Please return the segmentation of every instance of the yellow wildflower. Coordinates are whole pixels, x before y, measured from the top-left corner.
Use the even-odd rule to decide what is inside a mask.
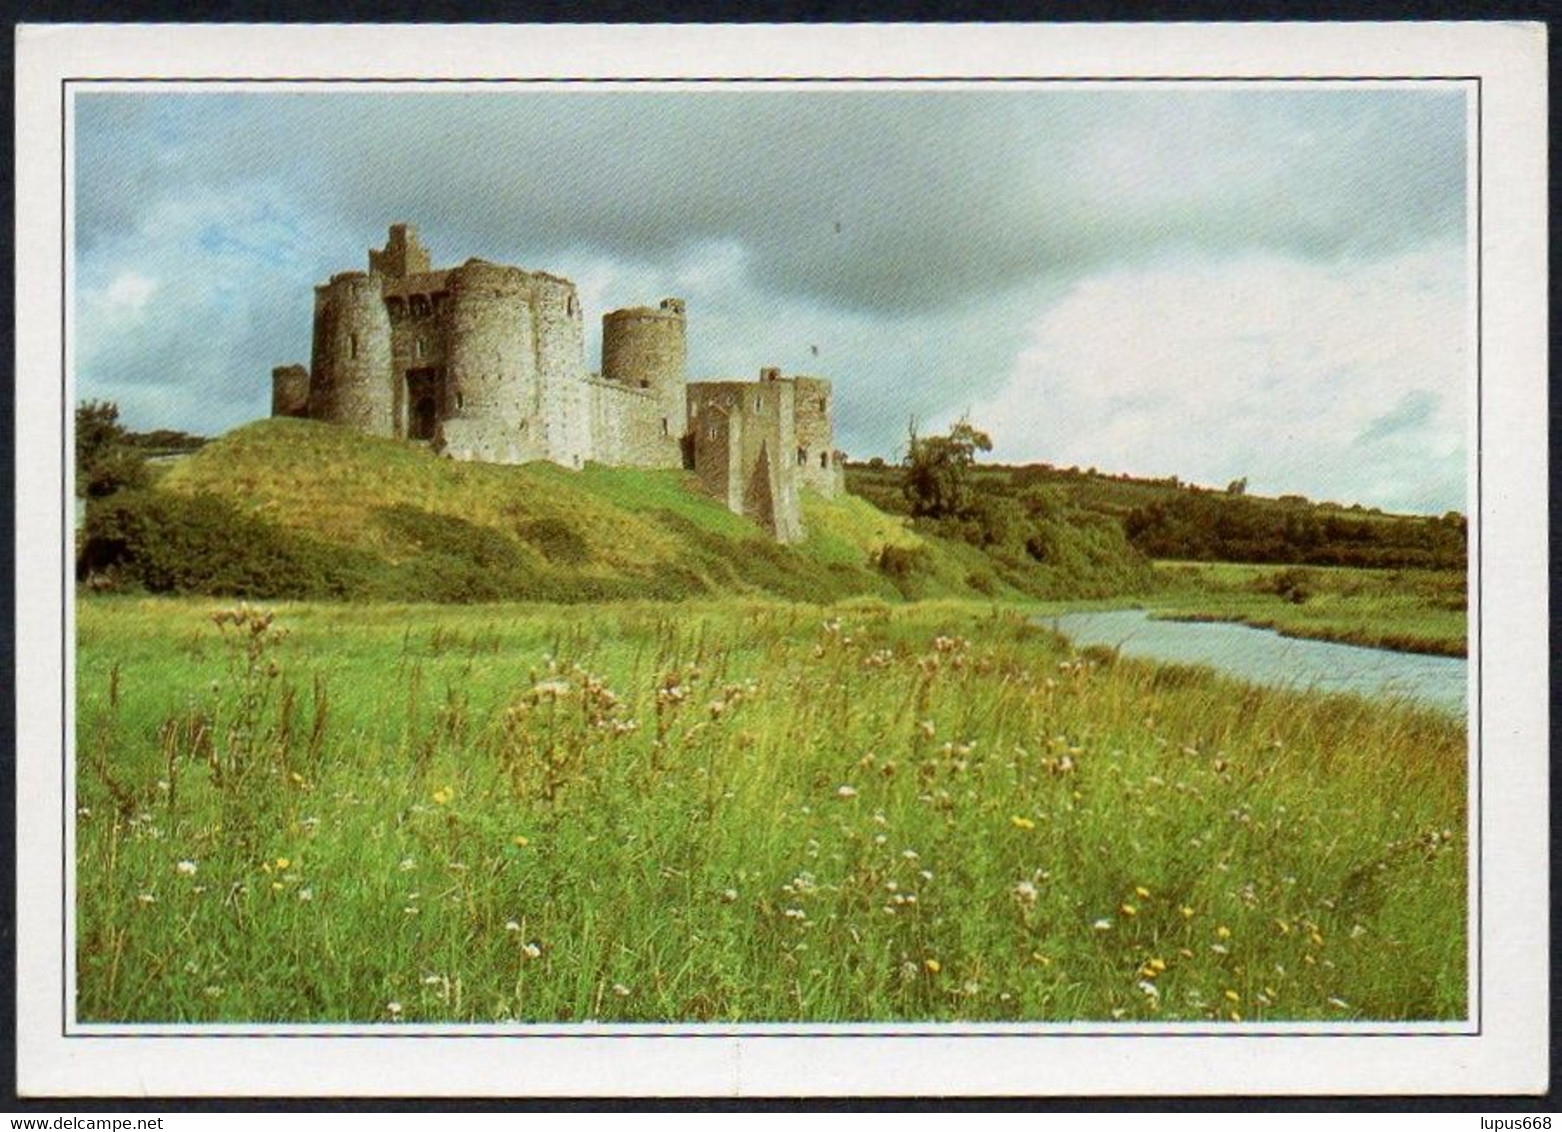
[[[1142,886],[1136,886],[1135,891],[1136,895],[1143,899],[1147,899],[1151,896],[1151,892],[1146,888]]]
[[[275,866],[279,871],[288,869],[292,863],[287,857],[279,857],[276,861]]]
[[[1229,939],[1232,934],[1230,928],[1224,925],[1217,926],[1216,934],[1220,939]]]
[[[518,847],[523,848],[527,847],[529,844],[529,838],[523,835],[516,835],[513,839],[513,844]]]
[[[931,973],[936,974],[941,971],[941,963],[935,958],[928,958],[925,962],[926,969]]]
[[[1035,824],[1034,820],[1018,815],[1011,816],[1011,823],[1017,828],[1025,830],[1031,830],[1035,828]]]
[[[435,803],[442,806],[447,804],[452,800],[454,792],[451,787],[445,786],[437,789],[433,792],[432,799]]]
[[[1180,909],[1181,914],[1186,918],[1192,918],[1195,914],[1195,909],[1190,906],[1184,905]]]
[[[1131,904],[1125,903],[1121,905],[1120,909],[1123,914],[1130,917],[1137,915],[1138,908]]]
[[[1228,989],[1224,993],[1225,997],[1234,1003],[1238,1003],[1241,1001],[1240,996],[1235,990]]]

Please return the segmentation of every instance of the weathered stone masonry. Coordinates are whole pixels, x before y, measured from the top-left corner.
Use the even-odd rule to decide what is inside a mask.
[[[341,272],[316,289],[311,367],[280,366],[273,370],[272,415],[310,417],[374,435],[424,441],[451,458],[510,464],[544,460],[579,469],[588,461],[619,466],[689,468],[705,489],[789,542],[803,537],[799,489],[834,495],[842,486],[840,454],[834,450],[832,383],[763,369],[759,381],[687,381],[687,319],[682,299],[663,299],[657,307],[632,307],[604,314],[600,376],[586,369],[583,314],[575,285],[567,279],[473,259],[458,267],[436,270],[411,225],[396,224],[384,248],[368,251],[369,272]]]

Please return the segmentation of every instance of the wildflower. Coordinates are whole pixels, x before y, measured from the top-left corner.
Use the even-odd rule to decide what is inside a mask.
[[[522,951],[526,958],[534,960],[540,958],[542,953],[540,946],[533,942],[529,942],[522,946]]]
[[[1126,916],[1131,917],[1136,916],[1138,912],[1137,907],[1129,903],[1125,903],[1120,906],[1121,912]]]
[[[1179,909],[1184,918],[1192,918],[1195,914],[1195,910],[1190,906],[1184,905]]]
[[[413,858],[409,857],[401,860],[398,866],[399,870],[405,872],[415,870],[416,864]]]
[[[300,901],[309,902],[313,900],[314,895],[311,888],[306,887],[299,890],[297,896]]]
[[[156,898],[154,894],[145,892],[139,894],[137,898],[140,903],[149,905],[156,902]]]
[[[1102,932],[1110,930],[1112,926],[1111,921],[1105,918],[1095,920],[1092,926],[1093,930]]]
[[[1024,830],[1032,830],[1036,827],[1033,819],[1017,815],[1011,816],[1011,824],[1015,827]]]
[[[519,848],[526,848],[529,844],[529,838],[523,835],[517,835],[512,839],[512,843]]]
[[[1239,994],[1235,990],[1229,989],[1224,992],[1224,997],[1234,1003],[1240,1003],[1241,999]]]
[[[1159,1001],[1160,992],[1155,983],[1148,980],[1142,980],[1135,985],[1139,990],[1147,996],[1151,1001]]]
[[[283,857],[276,858],[275,866],[278,871],[284,871],[291,867],[292,862],[289,858]]]
[[[1015,897],[1023,904],[1034,904],[1037,898],[1038,891],[1034,883],[1025,879],[1014,886],[1012,891]]]
[[[736,889],[732,888],[728,888],[723,891],[721,895],[722,902],[727,903],[732,903],[736,901],[738,897],[738,893]]]
[[[939,959],[929,957],[925,961],[925,966],[928,972],[935,974],[939,973],[942,968]]]
[[[453,789],[447,786],[443,786],[435,790],[432,795],[432,800],[438,805],[447,805],[453,798]]]
[[[1142,886],[1136,886],[1135,891],[1136,895],[1143,899],[1148,899],[1151,895],[1150,891],[1146,888]]]
[[[392,1001],[387,1003],[386,1010],[393,1018],[399,1018],[403,1012],[403,1005],[398,1001]]]
[[[620,983],[615,983],[612,988],[614,994],[620,997],[628,997],[631,993],[630,988]]]
[[[1048,956],[1040,952],[1033,952],[1031,956],[1032,960],[1043,966],[1050,966],[1053,960]]]
[[[919,859],[919,855],[914,849],[907,849],[903,850],[901,856],[906,860],[911,861],[915,861]]]
[[[1230,928],[1224,925],[1217,926],[1216,934],[1221,939],[1230,939],[1232,934]]]
[[[504,926],[504,930],[508,932],[520,932],[520,925],[516,920],[507,920]]]
[[[1360,924],[1355,924],[1352,928],[1349,934],[1349,938],[1353,939],[1358,939],[1367,934],[1367,929]]]
[[[1349,1009],[1349,1004],[1344,1000],[1337,997],[1331,997],[1326,1001],[1331,1005],[1341,1009]]]
[[[849,785],[841,785],[837,791],[838,796],[844,799],[849,799],[857,796],[857,790],[853,787]]]
[[[180,875],[193,876],[197,873],[197,866],[195,862],[190,860],[180,860],[176,866],[176,870]]]

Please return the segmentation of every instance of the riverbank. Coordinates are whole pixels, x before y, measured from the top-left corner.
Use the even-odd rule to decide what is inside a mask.
[[[1237,622],[1278,632],[1283,636],[1450,657],[1467,656],[1466,580],[1462,573],[1446,571],[1375,570],[1332,567],[1279,567],[1224,563],[1161,563],[1155,566],[1160,589],[1131,603],[1149,609],[1153,616],[1177,620]]]
[[[1197,669],[1081,655],[1018,609],[974,603],[816,607],[759,602],[469,607],[285,604],[269,620],[204,601],[89,599],[78,604],[77,1004],[83,1021],[157,1022],[1138,1020],[1157,1021],[1460,1019],[1466,1011],[1466,738],[1462,723],[1409,705],[1253,687]]]

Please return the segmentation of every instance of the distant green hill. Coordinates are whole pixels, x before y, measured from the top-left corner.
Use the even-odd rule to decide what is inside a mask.
[[[1464,517],[1456,513],[1440,516],[1393,514],[1355,504],[1312,501],[1296,494],[1271,498],[1246,495],[1245,482],[1223,489],[1190,484],[1175,478],[1151,479],[1039,464],[1017,466],[981,465],[973,471],[977,497],[1015,500],[1033,511],[1056,507],[1116,523],[1138,551],[1154,559],[1390,568],[1465,569],[1468,536]],[[901,470],[891,465],[853,464],[847,468],[847,487],[889,513],[905,513],[908,505],[900,489]]]
[[[122,492],[92,506],[82,576],[107,587],[273,598],[463,602],[495,600],[586,601],[747,593],[821,602],[859,595],[889,598],[1095,596],[1145,583],[1149,567],[1121,541],[1058,523],[1049,535],[1062,551],[1051,564],[997,557],[965,543],[914,531],[903,517],[885,514],[860,497],[804,495],[805,541],[781,547],[757,526],[702,494],[683,471],[589,467],[578,473],[543,463],[510,467],[444,460],[419,445],[364,436],[316,422],[274,418],[239,428],[164,469],[151,489]]]

